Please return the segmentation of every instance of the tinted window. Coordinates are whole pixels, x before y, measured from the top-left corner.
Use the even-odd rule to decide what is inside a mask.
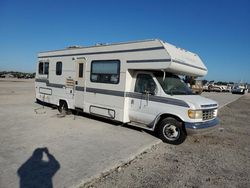
[[[83,76],[83,63],[79,63],[79,78],[82,78]]]
[[[44,74],[47,74],[48,76],[49,70],[49,63],[47,62],[45,63],[44,64]]]
[[[56,65],[56,75],[61,75],[62,73],[62,62],[57,62]]]
[[[92,82],[107,83],[115,84],[119,83],[120,71],[120,61],[118,60],[100,60],[98,61],[92,61],[91,66],[91,80]]]
[[[133,91],[141,93],[145,93],[147,92],[151,94],[155,94],[156,89],[156,85],[152,77],[150,76],[152,75],[146,74],[138,74],[135,86],[135,90]]]
[[[38,70],[39,74],[43,75],[44,74],[48,75],[49,73],[49,63],[47,62],[41,62],[40,61]]]
[[[39,64],[39,74],[43,74],[43,64],[45,63],[41,62]]]

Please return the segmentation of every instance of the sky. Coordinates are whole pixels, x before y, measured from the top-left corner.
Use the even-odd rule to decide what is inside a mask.
[[[250,0],[244,0],[137,0],[15,0],[0,0],[0,71],[7,70],[31,72],[35,72],[37,57],[38,52],[51,50],[62,49],[74,45],[86,46],[98,43],[110,43],[157,38],[198,54],[201,57],[208,69],[208,74],[203,79],[219,81],[242,81],[250,83]]]

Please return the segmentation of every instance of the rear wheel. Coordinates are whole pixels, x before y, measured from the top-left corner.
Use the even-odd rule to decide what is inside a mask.
[[[162,141],[167,143],[176,145],[180,144],[184,142],[186,138],[186,132],[181,122],[171,117],[170,117],[163,119],[160,123],[157,131],[158,131],[159,138],[163,140]]]
[[[61,114],[65,114],[63,115],[69,114],[69,111],[68,106],[66,101],[60,101],[59,103],[58,110]]]

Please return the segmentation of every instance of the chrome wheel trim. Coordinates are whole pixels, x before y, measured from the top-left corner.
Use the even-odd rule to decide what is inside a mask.
[[[177,140],[180,136],[180,130],[181,132],[180,128],[179,128],[174,125],[170,124],[166,124],[163,128],[163,133],[164,137],[168,139],[169,140],[173,141]]]

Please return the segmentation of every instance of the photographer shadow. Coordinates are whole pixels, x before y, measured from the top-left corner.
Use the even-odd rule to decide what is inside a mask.
[[[52,154],[50,154],[47,148],[38,148],[36,149],[35,149],[31,157],[24,163],[21,166],[17,171],[17,173],[20,179],[20,188],[53,188],[53,184],[52,179],[53,177],[60,168],[60,164],[59,163]],[[46,156],[47,160],[43,160],[43,159],[44,154]]]

